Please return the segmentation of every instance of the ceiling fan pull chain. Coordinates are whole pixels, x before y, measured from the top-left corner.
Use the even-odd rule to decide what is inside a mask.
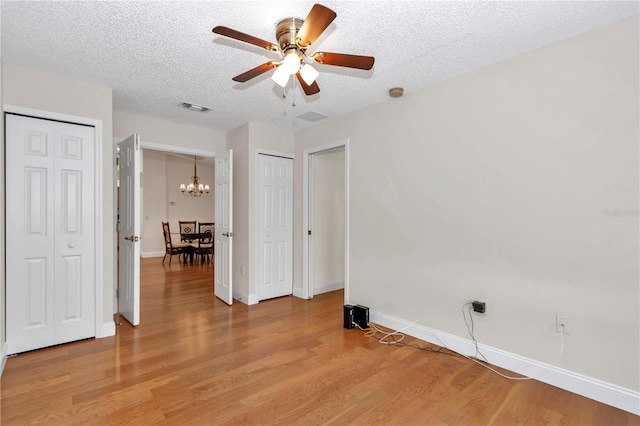
[[[292,107],[294,108],[296,107],[296,103],[295,100],[296,94],[295,87],[297,79],[295,78],[291,78],[292,82],[292,91],[293,95],[292,100]]]

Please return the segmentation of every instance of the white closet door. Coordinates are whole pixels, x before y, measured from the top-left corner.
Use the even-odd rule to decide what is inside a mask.
[[[36,349],[52,345],[95,336],[94,229],[94,129],[90,127],[6,114],[6,230],[7,244],[6,257],[7,343],[10,354]]]
[[[293,181],[293,159],[266,155],[259,155],[258,168],[258,211],[259,243],[257,266],[259,299],[263,300],[292,294],[292,250],[293,228],[292,223],[293,207],[292,203]]]

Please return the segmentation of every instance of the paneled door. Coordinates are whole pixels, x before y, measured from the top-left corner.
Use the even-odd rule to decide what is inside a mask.
[[[118,301],[119,311],[134,327],[140,324],[140,245],[139,241],[140,233],[140,173],[141,165],[140,138],[137,133],[119,143],[120,152],[119,157],[120,200],[119,219],[119,296]]]
[[[215,217],[214,254],[215,258],[214,279],[214,295],[229,305],[233,304],[232,269],[233,227],[233,150],[229,150],[215,156]]]
[[[93,127],[10,114],[6,114],[6,282],[7,318],[6,325],[8,353],[12,354],[95,336],[95,290],[94,273],[95,267],[94,176],[95,140]]]
[[[292,250],[293,228],[292,224],[293,206],[292,202],[293,182],[293,162],[292,158],[286,158],[260,154],[258,158],[258,201],[257,205],[258,217],[258,257],[257,261],[258,293],[259,300],[263,300],[292,294]]]

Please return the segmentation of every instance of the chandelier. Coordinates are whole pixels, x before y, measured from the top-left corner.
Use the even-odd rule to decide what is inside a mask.
[[[196,156],[194,154],[194,174],[191,178],[191,182],[186,185],[181,183],[180,188],[181,192],[185,195],[189,195],[193,197],[199,197],[206,194],[210,192],[210,185],[204,185],[199,182],[199,177],[197,174]]]

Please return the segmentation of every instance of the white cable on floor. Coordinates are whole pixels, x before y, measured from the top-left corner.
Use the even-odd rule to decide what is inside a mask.
[[[535,377],[515,377],[506,375],[494,369],[488,365],[482,362],[475,358],[466,355],[456,351],[450,348],[443,342],[438,333],[434,332],[436,336],[444,346],[446,348],[452,351],[457,353],[466,358],[473,361],[482,366],[507,379],[514,380],[534,380],[538,378],[552,370],[556,367],[559,360],[563,353],[564,345],[564,324],[560,324],[561,330],[560,332],[561,344],[560,350],[557,356],[552,365],[551,365],[540,374]]]
[[[538,375],[534,377],[516,377],[505,375],[479,360],[473,357],[468,356],[452,349],[447,346],[436,332],[432,330],[433,333],[442,344],[442,346],[450,351],[458,354],[482,366],[504,378],[511,380],[535,380],[557,367],[557,364],[563,354],[564,346],[564,324],[560,324],[560,333],[561,343],[560,350],[552,365],[547,368]],[[375,332],[383,333],[383,337],[379,339],[379,343],[388,345],[390,346],[404,339],[405,335],[402,331],[412,326],[418,322],[417,320],[397,331],[387,332],[374,327]],[[385,341],[383,340],[390,336],[400,336],[400,339],[392,341]],[[472,336],[476,345],[476,351],[477,349],[477,341],[475,341],[475,337]],[[358,326],[361,330],[366,331],[359,326]]]

